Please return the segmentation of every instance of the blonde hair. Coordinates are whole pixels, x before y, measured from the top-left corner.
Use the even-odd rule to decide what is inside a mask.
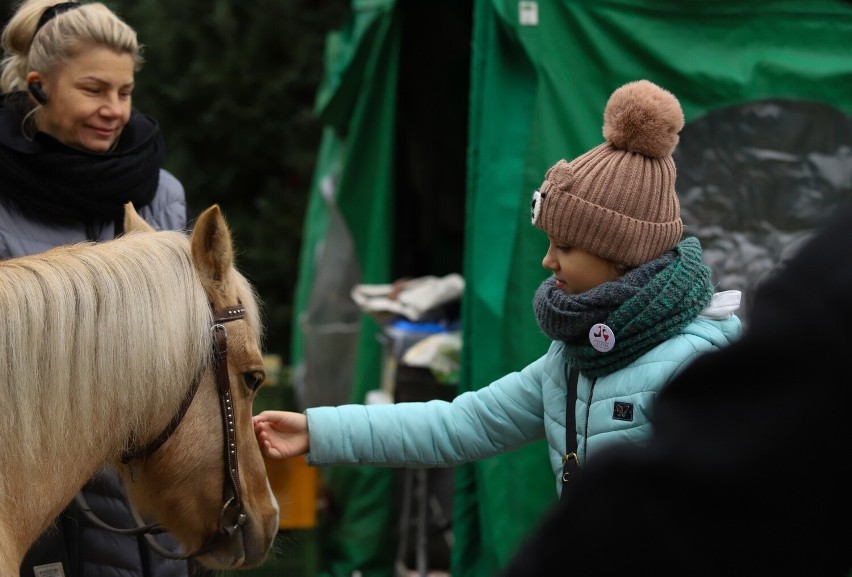
[[[189,238],[179,231],[131,232],[107,242],[63,245],[42,253],[0,261],[0,307],[4,317],[0,332],[0,434],[0,519],[6,520],[13,510],[21,514],[24,538],[41,533],[58,512],[50,499],[58,499],[63,506],[72,495],[74,482],[82,482],[103,463],[117,463],[122,451],[152,437],[175,415],[191,384],[212,362],[211,327],[213,323],[210,301],[192,260]],[[247,309],[245,319],[259,344],[263,335],[258,300],[248,280],[231,267],[227,283],[235,282],[236,296]],[[8,561],[8,551],[0,547],[0,572]],[[215,396],[215,389],[207,386],[199,395]],[[241,395],[242,406],[251,399]]]
[[[5,447],[0,453],[0,472],[16,463],[32,463],[71,441],[93,454],[104,446],[121,449],[128,438],[143,438],[152,415],[173,414],[192,380],[210,363],[212,314],[210,304],[192,263],[188,238],[179,231],[134,232],[108,242],[71,244],[38,254],[0,262],[0,310],[5,311],[0,336],[0,406],[14,415],[0,420],[0,435]],[[263,326],[255,288],[235,269],[231,269],[240,301],[247,309],[246,319],[259,344],[263,337]],[[100,436],[90,435],[91,430],[107,431]]]
[[[49,0],[24,0],[4,28],[0,41],[4,54],[0,67],[0,91],[8,93],[27,89],[26,77],[29,72],[34,71],[49,74],[77,57],[84,48],[95,46],[108,48],[118,53],[132,55],[137,72],[144,62],[142,55],[142,47],[138,42],[135,30],[120,18],[105,5],[99,2],[83,4],[74,9],[59,13],[38,28],[39,20],[48,8],[65,1]]]

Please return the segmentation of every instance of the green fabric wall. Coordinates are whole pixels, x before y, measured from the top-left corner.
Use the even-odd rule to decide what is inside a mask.
[[[562,158],[570,159],[600,143],[603,111],[610,93],[625,82],[645,78],[666,87],[679,97],[688,122],[714,109],[736,103],[765,98],[807,99],[830,104],[849,113],[852,109],[852,8],[849,2],[805,1],[584,1],[538,2],[538,26],[519,25],[519,2],[482,0],[476,3],[473,55],[465,272],[463,383],[475,390],[504,374],[522,367],[544,352],[547,345],[536,326],[531,307],[532,294],[546,275],[540,264],[546,245],[544,234],[530,225],[529,201],[548,167]],[[508,560],[518,542],[556,495],[543,444],[465,467],[463,491],[457,495],[456,539],[454,576],[491,575]]]
[[[393,211],[393,143],[395,131],[395,81],[398,56],[399,28],[394,22],[393,1],[353,2],[352,16],[347,27],[329,36],[326,49],[326,76],[318,92],[316,112],[327,125],[323,138],[306,216],[295,310],[297,314],[306,310],[315,285],[317,254],[324,250],[339,251],[339,247],[325,245],[329,202],[333,203],[348,225],[361,273],[360,283],[380,283],[388,281],[390,266],[391,215]],[[321,520],[320,567],[323,575],[349,577],[356,569],[365,577],[386,577],[392,574],[394,548],[387,545],[394,540],[395,512],[387,497],[394,492],[393,470],[364,467],[360,468],[325,468],[321,470],[329,506]],[[350,401],[361,403],[380,378],[381,349],[377,340],[378,324],[364,315],[357,345],[358,351],[354,370],[348,377],[351,387]],[[304,356],[305,341],[300,323],[294,322],[293,357],[296,366]],[[349,286],[339,286],[335,298],[349,298]],[[323,190],[323,182],[334,182],[333,190]],[[308,383],[321,388],[324,383]]]
[[[677,94],[688,123],[717,108],[764,98],[816,100],[852,114],[852,3],[839,1],[627,0],[616,1],[556,0],[535,3],[511,1],[475,0],[472,47],[464,273],[462,389],[476,390],[507,372],[520,369],[545,351],[547,343],[536,326],[531,307],[532,294],[546,275],[540,264],[546,245],[544,235],[529,224],[529,200],[547,168],[562,158],[570,159],[601,142],[602,111],[611,92],[625,82],[646,77]],[[326,154],[340,171],[337,201],[351,228],[365,282],[389,283],[390,218],[393,213],[394,79],[400,63],[395,2],[355,2],[355,25],[341,45],[346,56],[328,68],[329,81],[318,97],[319,109],[333,129],[334,154]],[[452,574],[456,577],[493,576],[510,558],[519,542],[556,497],[543,441],[506,455],[465,466],[457,470]],[[377,380],[380,358],[375,324],[365,317],[359,344],[359,360],[353,378],[353,400],[360,401]],[[388,482],[385,472],[369,469],[358,482],[336,484],[352,513],[347,518],[351,524],[363,518],[366,503],[380,503]],[[375,528],[357,536],[360,558],[340,565],[349,569],[368,558],[378,566],[387,559],[388,543],[368,544],[369,539],[385,539],[390,513],[383,510]],[[304,260],[299,282],[301,299],[310,292],[312,254],[324,226],[320,209],[313,202],[306,221]],[[539,19],[536,25],[519,24],[519,7],[536,5]],[[298,360],[300,335],[294,334],[294,359]],[[318,165],[318,174],[330,171],[329,160]],[[341,524],[341,535],[358,533]]]

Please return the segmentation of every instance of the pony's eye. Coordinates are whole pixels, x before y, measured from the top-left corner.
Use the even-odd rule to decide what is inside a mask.
[[[243,379],[246,386],[248,388],[251,390],[255,390],[259,388],[264,381],[266,377],[265,373],[262,371],[250,371],[242,374]]]

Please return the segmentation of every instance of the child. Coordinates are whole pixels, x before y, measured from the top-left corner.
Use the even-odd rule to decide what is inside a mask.
[[[543,282],[534,296],[534,310],[541,330],[553,340],[546,354],[520,371],[508,374],[486,387],[459,395],[454,401],[308,408],[305,414],[267,410],[253,418],[259,442],[266,456],[280,458],[306,453],[310,465],[451,466],[499,454],[546,437],[558,494],[563,490],[563,458],[568,452],[580,463],[616,440],[639,444],[649,437],[652,423],[651,405],[658,391],[699,354],[724,347],[739,336],[742,324],[734,312],[740,303],[738,290],[714,295],[708,267],[701,263],[701,247],[696,237],[681,238],[683,230],[675,188],[675,166],[671,156],[684,123],[681,107],[674,95],[646,80],[626,84],[612,94],[604,114],[604,142],[571,162],[560,161],[548,170],[543,185],[533,194],[532,223],[546,233],[550,243],[541,265],[554,274]],[[577,448],[566,449],[566,418],[576,432]],[[569,376],[578,375],[576,392],[568,392]]]
[[[642,452],[627,446],[609,448],[593,458],[561,503],[554,505],[499,577],[539,577],[566,563],[566,548],[583,553],[570,556],[570,574],[588,577],[620,577],[629,573],[702,577],[728,575],[795,577],[808,575],[849,577],[852,573],[852,556],[846,524],[852,512],[849,489],[852,484],[852,462],[843,456],[852,451],[852,440],[843,411],[833,410],[845,398],[852,375],[848,354],[852,347],[852,332],[844,321],[852,318],[852,276],[848,262],[852,262],[852,203],[848,203],[757,288],[744,337],[723,350],[703,356],[676,377],[657,398],[653,433]],[[826,318],[834,321],[828,338],[814,338],[815,327],[824,327]],[[611,556],[623,562],[601,562]]]

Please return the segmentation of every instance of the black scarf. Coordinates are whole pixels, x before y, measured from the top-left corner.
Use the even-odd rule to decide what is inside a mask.
[[[6,95],[0,105],[0,195],[13,202],[29,217],[41,221],[61,223],[91,223],[101,221],[123,221],[123,205],[131,201],[137,209],[149,204],[156,194],[165,146],[156,121],[151,117],[134,110],[113,151],[106,153],[96,153],[69,147],[43,132],[37,132],[31,141],[22,135],[23,110],[15,95]]]
[[[591,378],[603,376],[624,367],[649,350],[677,334],[707,306],[713,294],[710,269],[701,262],[701,248],[697,237],[687,237],[671,251],[652,261],[633,269],[614,282],[607,282],[589,291],[572,296],[555,287],[554,277],[547,278],[537,290],[534,301],[534,308],[539,327],[549,338],[566,343],[566,357],[586,375]],[[615,348],[606,352],[597,351],[589,342],[589,330],[597,323],[605,323],[615,335]]]

